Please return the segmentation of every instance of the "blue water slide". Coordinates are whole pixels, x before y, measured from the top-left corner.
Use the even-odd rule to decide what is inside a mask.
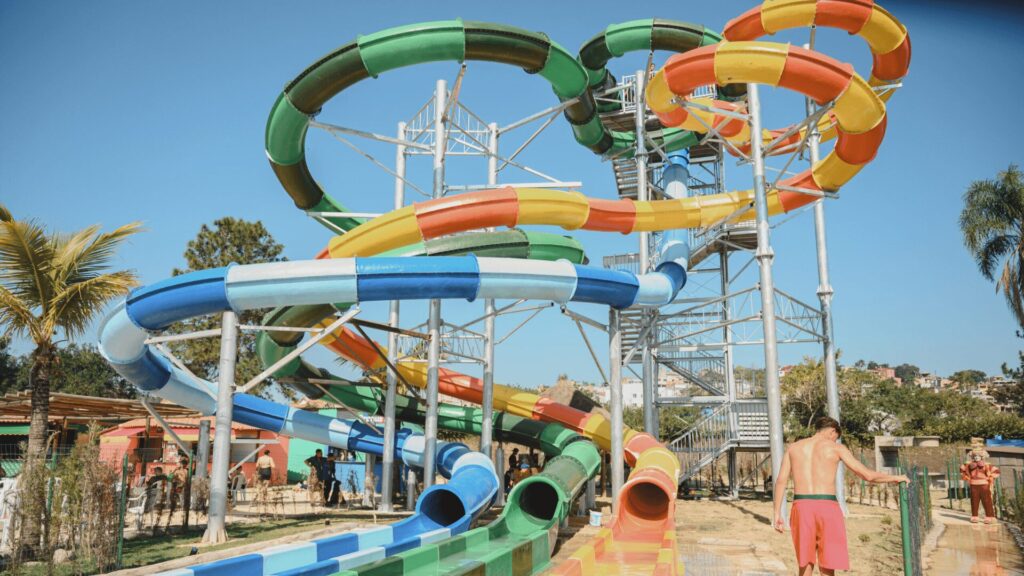
[[[662,173],[662,188],[666,197],[673,199],[680,199],[688,196],[689,164],[689,156],[687,150],[670,155]],[[673,261],[688,269],[690,256],[689,229],[674,229],[666,232],[660,247],[660,258],[664,261]]]
[[[663,260],[655,272],[641,275],[581,266],[564,261],[553,262],[467,256],[424,259],[394,258],[357,258],[237,265],[185,274],[135,290],[106,317],[100,328],[100,351],[114,369],[144,392],[209,415],[216,411],[215,385],[180,369],[146,343],[147,338],[178,321],[207,314],[291,305],[407,299],[532,299],[597,303],[620,309],[632,306],[659,306],[672,302],[686,281],[685,259],[663,250]],[[432,486],[419,497],[415,515],[394,525],[285,546],[178,571],[169,574],[220,574],[331,573],[464,531],[478,514],[488,507],[500,487],[490,459],[459,444],[438,443],[436,459],[439,473],[450,478],[446,484]],[[234,395],[233,417],[236,421],[283,434],[343,448],[381,454],[384,438],[363,424],[320,415],[241,393]],[[399,444],[401,458],[410,466],[422,466],[423,435],[409,434]]]

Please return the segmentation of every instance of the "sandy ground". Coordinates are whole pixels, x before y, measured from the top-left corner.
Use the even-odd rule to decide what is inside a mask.
[[[779,534],[770,528],[771,503],[762,500],[718,501],[679,501],[676,513],[676,524],[688,576],[777,575],[795,574],[797,570],[789,533]],[[843,574],[870,575],[902,573],[898,511],[852,504],[847,522],[848,540],[852,570]],[[559,563],[596,534],[597,528],[585,526],[586,518],[571,518],[569,526],[560,532],[560,545],[552,562]],[[605,502],[604,520],[610,516]]]
[[[770,529],[771,503],[765,500],[703,500],[677,502],[676,524],[688,576],[758,576],[796,574],[796,566],[789,533],[781,535]],[[896,574],[902,572],[897,510],[851,504],[847,527],[852,570],[843,574],[859,575]],[[326,511],[325,516],[338,520],[332,527],[313,533],[307,533],[177,560],[158,566],[164,569],[214,560],[291,541],[305,540],[390,520],[365,511],[362,518],[348,518],[346,512]],[[565,559],[597,534],[598,528],[587,525],[589,518],[572,516],[559,531],[553,565]],[[286,516],[309,514],[310,508],[303,494],[297,494],[295,503],[288,493],[279,514]],[[256,521],[267,512],[249,504],[241,504],[228,522]],[[609,500],[600,497],[598,503],[606,525],[610,516]],[[156,565],[140,570],[122,571],[125,576],[152,573]],[[484,525],[497,515],[498,510],[492,510],[480,520]]]

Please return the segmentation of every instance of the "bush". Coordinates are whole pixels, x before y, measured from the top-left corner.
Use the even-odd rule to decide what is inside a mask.
[[[19,494],[39,485],[47,496],[44,502],[39,503],[30,498],[18,498],[12,514],[14,526],[21,528],[14,530],[12,561],[16,572],[18,563],[28,559],[37,559],[46,563],[51,573],[56,550],[64,550],[59,556],[72,559],[74,573],[92,572],[97,568],[103,569],[115,563],[118,532],[118,499],[117,484],[120,473],[109,464],[100,460],[98,441],[100,428],[92,424],[84,441],[74,446],[68,456],[54,465],[42,462],[28,463],[18,478]],[[38,541],[27,527],[29,518],[42,518],[42,532]]]

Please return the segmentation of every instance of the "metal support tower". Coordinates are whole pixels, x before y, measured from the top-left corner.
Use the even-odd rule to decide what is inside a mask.
[[[758,245],[756,255],[760,270],[761,319],[764,333],[765,379],[769,425],[769,440],[773,477],[777,478],[781,465],[784,449],[780,381],[778,371],[778,356],[776,331],[775,290],[772,272],[773,251],[770,242],[770,230],[767,204],[759,93],[759,85],[750,82],[747,86],[748,109],[751,140],[751,152]]]
[[[208,522],[203,538],[204,543],[216,544],[226,542],[228,538],[225,526],[227,506],[227,486],[231,439],[233,408],[233,399],[238,336],[238,320],[234,311],[226,311],[222,316],[220,356],[218,371],[217,409],[214,439],[213,464],[211,473]]]
[[[610,395],[609,410],[611,417],[611,482],[613,495],[619,494],[624,483],[624,449],[623,440],[624,432],[622,382],[621,383],[622,353],[621,314],[618,309],[610,309],[608,329],[609,341],[609,381]],[[616,512],[615,507],[618,499],[613,498],[613,513]]]
[[[394,371],[389,369],[386,376],[386,395],[384,419],[384,440],[382,458],[382,470],[380,511],[385,512],[392,512],[394,508],[393,503],[396,436],[397,427],[395,415],[398,379]],[[404,205],[406,166],[406,148],[404,144],[396,144],[394,199],[394,209],[401,209]],[[391,366],[395,366],[398,358],[398,334],[391,331],[388,335],[388,359]],[[393,328],[398,328],[400,321],[400,301],[394,299],[390,302],[389,325]],[[398,122],[396,138],[401,141],[405,138],[406,122]]]
[[[837,362],[833,331],[831,304],[834,292],[829,276],[824,199],[820,199],[814,202],[814,223],[819,284],[817,291],[822,317],[822,332],[823,358],[827,406],[828,415],[841,422],[840,402],[837,375]],[[809,126],[808,142],[809,162],[812,167],[819,161],[820,155],[819,148],[821,136],[816,122]],[[845,467],[840,461],[836,477],[836,492],[844,512],[846,512],[845,491]],[[808,118],[816,112],[816,106],[813,100],[806,98],[806,113]],[[812,44],[804,44],[805,48],[812,49]]]
[[[434,484],[436,469],[436,454],[439,371],[441,336],[440,332],[441,322],[441,300],[430,300],[428,327],[430,339],[429,343],[426,397],[427,409],[424,430],[426,441],[423,461],[424,487],[428,488]],[[440,78],[436,84],[434,99],[434,129],[433,182],[432,195],[434,199],[444,196],[444,163],[446,148],[445,112],[447,101],[447,82]]]
[[[652,347],[655,341],[656,335],[653,325],[657,322],[656,311],[644,310],[641,315],[641,334],[646,330],[647,335],[641,343],[643,414],[644,430],[656,438],[659,436],[658,408],[657,404],[658,370]],[[634,89],[637,101],[634,111],[634,126],[636,143],[635,156],[638,201],[650,201],[646,126],[647,110],[642,100],[646,83],[646,71],[637,70],[635,77]],[[651,234],[647,232],[639,232],[639,273],[643,274],[651,271]]]
[[[480,446],[480,451],[490,459],[492,454],[493,402],[494,367],[495,327],[495,304],[493,299],[486,299],[484,303],[485,322],[484,339],[484,360],[482,384],[482,416]],[[491,122],[488,126],[488,136],[487,185],[494,188],[497,184],[498,125]]]

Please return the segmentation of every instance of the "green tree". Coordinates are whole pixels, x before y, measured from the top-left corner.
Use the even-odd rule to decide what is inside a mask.
[[[19,357],[14,354],[11,349],[11,338],[8,336],[0,336],[0,395],[18,390],[17,376],[19,369]]]
[[[1024,416],[1024,352],[1018,352],[1018,368],[1010,368],[1007,363],[1003,363],[1002,367],[1002,371],[1005,377],[1012,379],[1015,383],[997,388],[990,393],[998,403],[1008,406],[1017,416]],[[1022,336],[1019,332],[1017,336]]]
[[[660,441],[669,442],[677,438],[688,430],[700,417],[700,409],[696,407],[660,407],[659,412],[659,429]],[[623,411],[623,417],[624,425],[638,431],[644,431],[642,407],[626,407]]]
[[[122,295],[139,282],[132,271],[109,271],[114,254],[126,239],[140,230],[139,224],[132,223],[103,234],[97,225],[72,233],[50,233],[36,220],[17,220],[5,206],[0,205],[0,331],[9,336],[29,338],[34,347],[30,355],[31,418],[25,464],[32,466],[44,456],[47,440],[50,385],[61,339],[72,340],[82,335],[94,318],[110,300]],[[38,541],[39,523],[33,522],[26,526],[29,543]],[[42,487],[27,496],[33,500],[46,500]]]
[[[136,398],[136,390],[134,386],[118,374],[105,360],[93,344],[79,345],[73,343],[58,350],[51,379],[51,392],[110,398]],[[24,389],[28,387],[29,367],[28,362],[20,362],[17,377],[17,389]]]
[[[918,366],[904,363],[898,366],[894,370],[895,376],[901,380],[905,384],[913,384],[921,372]]]
[[[233,264],[248,264],[283,261],[283,246],[277,242],[260,221],[253,222],[228,216],[214,221],[212,225],[203,224],[195,238],[188,242],[184,255],[186,268],[172,270],[175,275]],[[218,338],[202,338],[173,343],[170,348],[194,374],[211,380],[216,378],[220,352],[220,344]],[[263,367],[256,352],[256,332],[244,331],[240,334],[236,373],[238,383],[244,383],[261,372]],[[171,330],[178,333],[198,331],[219,328],[220,316],[206,316],[190,319],[172,326]],[[274,387],[290,398],[289,389],[277,386],[273,379],[267,379],[253,391],[258,394],[266,396]],[[264,310],[249,310],[238,315],[241,324],[260,324]]]
[[[964,205],[959,222],[965,245],[975,260],[983,276],[987,279],[996,283],[996,290],[1003,292],[1005,299],[1019,326],[1024,327],[1024,177],[1016,164],[1012,164],[992,180],[980,180],[972,182],[963,196]]]
[[[950,380],[957,384],[958,387],[962,389],[969,389],[974,387],[986,378],[986,373],[979,370],[967,369],[969,370],[961,370],[954,373],[950,376]]]

